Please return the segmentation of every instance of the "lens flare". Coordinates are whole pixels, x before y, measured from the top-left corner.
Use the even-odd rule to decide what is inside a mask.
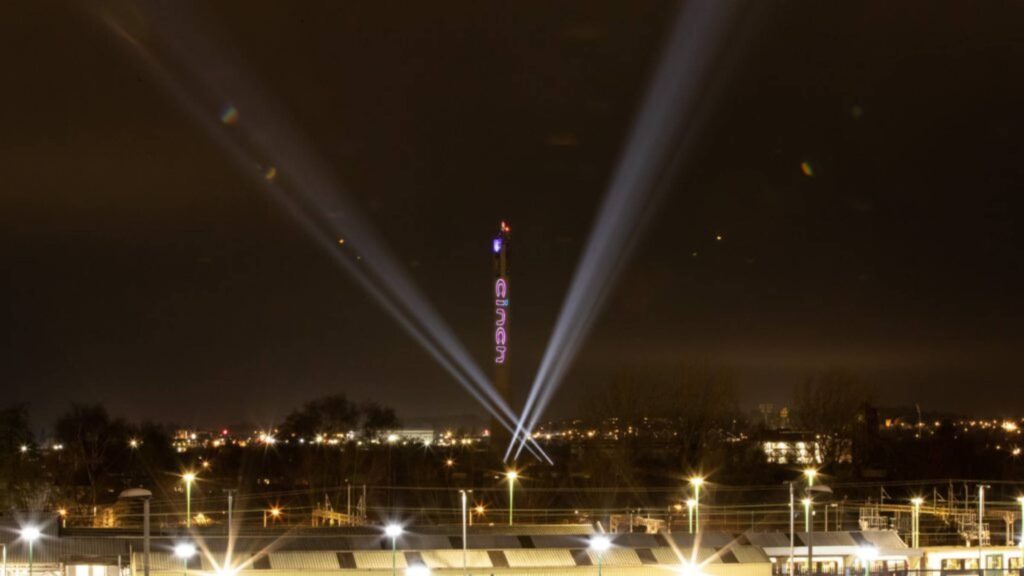
[[[232,126],[237,124],[239,117],[238,110],[233,105],[229,104],[222,111],[220,118],[221,122],[226,125]]]

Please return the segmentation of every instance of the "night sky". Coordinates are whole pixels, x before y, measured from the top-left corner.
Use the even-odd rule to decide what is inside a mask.
[[[704,358],[734,369],[744,405],[785,401],[796,382],[822,367],[849,367],[881,391],[880,402],[998,415],[1022,415],[1024,291],[1024,4],[1017,2],[770,2],[736,26],[700,143],[652,222],[561,390],[553,414],[571,413],[585,388],[631,366],[667,367]],[[475,404],[207,135],[83,3],[9,2],[0,35],[4,87],[0,92],[0,215],[5,281],[0,283],[3,402],[30,402],[37,421],[48,422],[72,400],[104,402],[116,414],[191,424],[270,423],[309,398],[334,391],[393,404],[405,419],[477,412]],[[522,389],[532,378],[675,10],[673,2],[219,2],[194,13],[288,112],[292,124],[322,155],[482,366],[490,367],[489,241],[502,218],[513,224],[513,380]],[[141,29],[160,25],[133,14]]]

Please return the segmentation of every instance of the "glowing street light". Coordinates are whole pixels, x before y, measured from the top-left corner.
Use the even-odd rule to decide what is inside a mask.
[[[921,506],[925,500],[920,497],[915,497],[910,500],[913,506],[912,523],[912,533],[911,544],[913,548],[920,548],[920,543],[919,539],[920,533],[920,516]]]
[[[509,497],[509,512],[508,525],[513,526],[514,502],[514,489],[515,483],[518,477],[518,472],[514,470],[506,471],[506,477],[508,481]]]
[[[805,532],[810,532],[812,529],[812,520],[810,508],[810,500],[805,498],[803,502],[805,515]],[[803,471],[808,487],[813,487],[818,471],[813,468],[808,468]]]
[[[41,532],[39,528],[35,526],[26,526],[20,530],[20,538],[28,543],[28,576],[32,576],[33,570],[33,546],[35,541],[41,536]]]
[[[280,507],[275,506],[263,511],[263,526],[265,529],[268,525],[268,517],[272,522],[276,522],[282,515],[282,511]]]
[[[603,560],[604,553],[611,547],[611,540],[606,536],[598,535],[591,538],[589,546],[592,551],[596,554],[598,562],[598,576],[601,576],[602,572]]]
[[[188,576],[188,567],[189,559],[196,554],[196,547],[192,543],[182,542],[183,543],[176,544],[173,549],[174,555],[182,560],[183,566],[184,576]]]
[[[689,482],[693,490],[693,508],[694,525],[696,532],[700,533],[700,490],[705,481],[703,477],[695,476],[690,478]]]
[[[385,535],[391,538],[392,548],[392,576],[397,576],[397,538],[402,535],[403,529],[401,525],[397,524],[390,524],[385,527]]]
[[[196,474],[193,472],[186,472],[182,477],[185,483],[186,495],[186,527],[191,527],[191,487],[196,478]]]
[[[686,504],[688,512],[688,519],[689,533],[692,534],[694,533],[694,511],[697,504],[696,500],[692,498],[686,500]]]
[[[864,568],[864,576],[870,576],[871,564],[878,556],[878,549],[872,546],[863,546],[858,549],[857,554]]]

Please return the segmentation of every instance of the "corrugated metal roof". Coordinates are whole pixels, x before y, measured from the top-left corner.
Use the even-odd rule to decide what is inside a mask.
[[[357,566],[361,569],[390,569],[392,566],[392,555],[391,551],[378,551],[374,552],[366,551],[358,551],[353,553]],[[396,567],[403,570],[407,567],[405,554],[397,554],[394,557]]]
[[[271,569],[315,569],[319,570],[338,569],[339,565],[336,553],[331,551],[323,551],[319,552],[274,552],[269,554]]]
[[[511,568],[545,567],[571,567],[576,565],[568,549],[524,549],[522,550],[509,550],[505,551],[505,555]]]
[[[640,566],[644,564],[632,548],[619,548],[613,547],[604,552],[602,561],[604,565],[611,566]],[[598,554],[593,551],[587,550],[593,564],[597,564],[598,558]]]
[[[463,567],[463,554],[462,550],[436,550],[434,551],[423,551],[422,557],[426,565],[432,569],[459,568]],[[492,567],[490,559],[486,550],[467,550],[466,557],[467,567],[476,569]]]
[[[539,535],[531,537],[535,548],[584,548],[588,547],[590,539],[586,536],[582,535]]]

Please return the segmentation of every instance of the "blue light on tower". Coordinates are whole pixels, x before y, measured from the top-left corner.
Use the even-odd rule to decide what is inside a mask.
[[[494,238],[492,244],[493,253],[497,254],[501,252],[502,246],[502,238]]]

